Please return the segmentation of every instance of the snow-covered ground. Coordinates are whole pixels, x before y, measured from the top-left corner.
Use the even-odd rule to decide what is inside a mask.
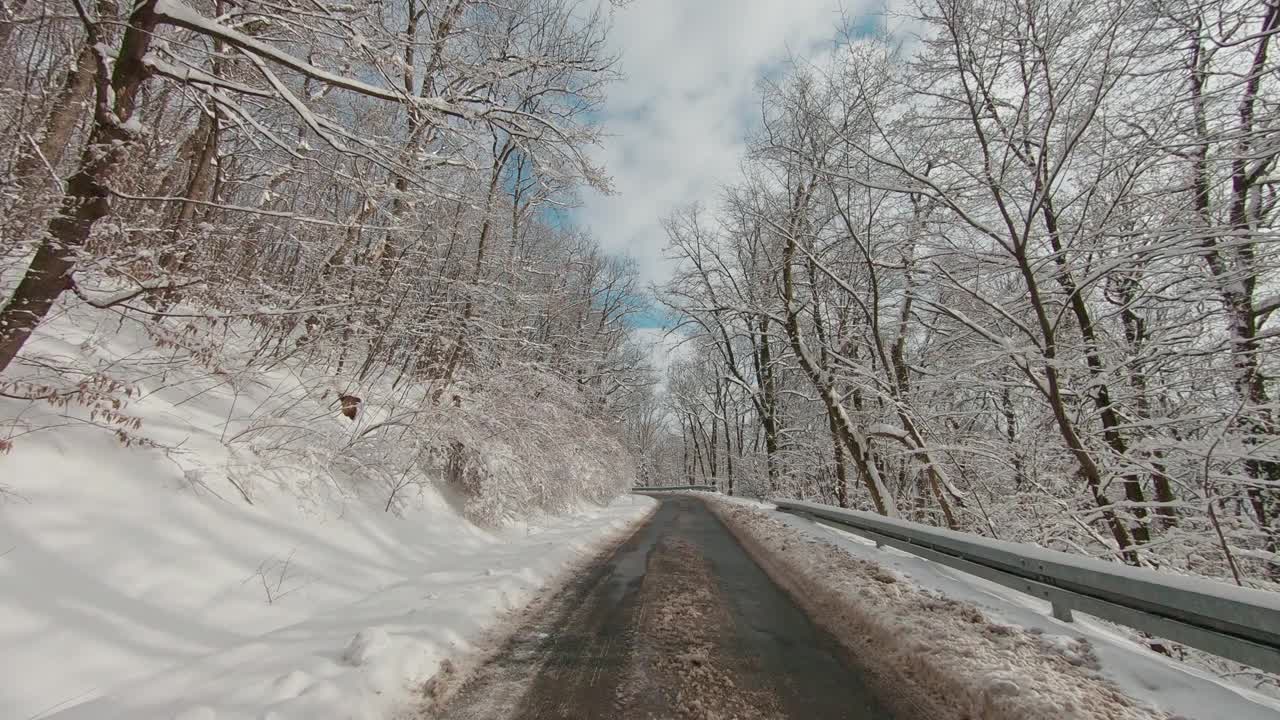
[[[494,532],[477,528],[429,493],[401,518],[357,505],[316,514],[282,493],[260,495],[254,506],[221,500],[186,484],[160,460],[127,465],[111,461],[126,451],[106,441],[83,440],[61,457],[27,463],[22,452],[0,461],[5,477],[24,498],[0,506],[0,693],[4,718],[258,718],[377,717],[400,704],[448,658],[470,651],[483,630],[649,510],[652,499],[627,496],[608,506]]]
[[[877,548],[870,540],[789,514],[774,512],[771,504],[718,497],[713,501],[721,507],[739,509],[737,526],[758,526],[752,533],[788,563],[840,583],[838,566],[822,567],[832,549],[863,562],[852,565],[868,577],[880,577],[880,582],[851,584],[845,592],[854,603],[864,604],[874,623],[877,613],[899,629],[908,652],[919,639],[909,635],[928,630],[935,619],[944,621],[959,606],[978,608],[984,621],[952,624],[915,649],[943,662],[954,654],[968,665],[958,670],[981,676],[984,666],[1006,664],[1001,675],[1009,684],[1002,691],[1040,703],[1033,695],[1042,690],[1051,695],[1054,687],[1078,693],[1083,682],[1096,678],[1138,701],[1138,706],[1156,715],[1195,720],[1275,720],[1280,717],[1280,700],[1228,683],[1205,672],[1150,651],[1110,625],[1077,612],[1075,622],[1064,623],[1052,618],[1049,603],[892,548]],[[1033,664],[1018,660],[1018,645],[1041,649],[1056,662]],[[1000,678],[973,677],[973,686],[981,688]],[[949,600],[945,606],[929,606],[929,598]],[[1055,661],[1068,656],[1067,665]],[[991,633],[990,628],[1012,628]]]
[[[67,401],[0,399],[0,718],[374,718],[409,701],[446,658],[466,654],[494,623],[650,511],[653,500],[625,496],[604,507],[583,498],[609,498],[630,485],[630,476],[613,468],[583,420],[576,435],[559,429],[575,421],[572,406],[518,405],[520,387],[501,397],[459,388],[458,403],[424,403],[425,389],[376,377],[358,386],[305,359],[279,364],[255,352],[253,328],[243,325],[179,327],[71,309],[43,327],[24,351],[31,359],[5,394],[61,394]],[[433,449],[457,441],[491,467],[480,488],[451,486]],[[354,422],[337,413],[338,391],[364,397]],[[560,490],[553,516],[523,498]],[[467,518],[505,519],[498,529],[483,529]]]

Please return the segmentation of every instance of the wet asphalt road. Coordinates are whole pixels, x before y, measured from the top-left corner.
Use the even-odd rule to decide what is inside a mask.
[[[696,497],[668,495],[650,520],[625,542],[601,558],[552,600],[543,612],[520,628],[503,649],[472,676],[446,708],[428,715],[449,720],[527,720],[691,718],[710,720],[799,718],[818,720],[891,718],[844,659],[835,641],[811,622],[789,597],[766,576],[718,519]]]

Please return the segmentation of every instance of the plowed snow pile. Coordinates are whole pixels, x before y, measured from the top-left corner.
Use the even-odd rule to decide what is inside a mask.
[[[899,715],[937,720],[1132,720],[1171,717],[1138,704],[1101,676],[1090,643],[1082,638],[1063,643],[1023,628],[991,621],[974,605],[954,600],[903,581],[882,566],[855,558],[835,545],[799,531],[755,508],[713,500],[711,506],[775,580],[789,591],[813,618],[839,639],[881,688],[881,697],[898,704]]]

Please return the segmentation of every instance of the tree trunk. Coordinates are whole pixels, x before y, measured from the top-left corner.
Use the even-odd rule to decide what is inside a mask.
[[[1192,184],[1193,206],[1204,227],[1201,245],[1202,257],[1212,275],[1225,313],[1231,342],[1230,351],[1236,374],[1233,385],[1240,407],[1235,426],[1244,433],[1245,447],[1257,448],[1271,442],[1280,432],[1269,407],[1270,398],[1259,362],[1258,318],[1254,297],[1259,277],[1256,254],[1255,219],[1251,215],[1249,198],[1263,179],[1268,156],[1274,157],[1274,150],[1254,146],[1259,131],[1255,128],[1255,109],[1266,67],[1270,43],[1280,27],[1280,5],[1268,4],[1237,108],[1238,122],[1233,135],[1235,146],[1227,153],[1231,158],[1231,188],[1225,228],[1213,215],[1210,155],[1211,138],[1204,90],[1209,78],[1210,58],[1198,28],[1191,34],[1190,89],[1198,143],[1192,156]],[[1265,548],[1272,553],[1280,552],[1280,486],[1280,463],[1258,458],[1254,450],[1244,464],[1250,483],[1244,490],[1255,519],[1267,539]],[[1280,574],[1280,569],[1273,564],[1268,569],[1272,578]],[[1229,236],[1225,247],[1219,244],[1218,233]]]
[[[776,420],[776,388],[773,373],[771,350],[768,336],[769,328],[769,318],[761,315],[757,349],[753,357],[758,384],[761,388],[761,402],[760,419],[764,432],[768,488],[771,492],[777,490],[779,473],[778,464],[778,428]]]
[[[15,202],[8,210],[6,235],[17,245],[29,236],[33,229],[48,224],[48,209],[45,204],[50,198],[50,189],[55,189],[53,204],[61,200],[64,189],[60,180],[54,174],[71,142],[72,133],[86,111],[85,106],[93,89],[95,61],[92,49],[86,43],[81,48],[72,67],[68,69],[61,89],[51,105],[36,145],[23,143],[13,169]],[[8,253],[12,248],[0,248],[0,253]]]
[[[828,413],[828,424],[831,438],[836,480],[835,495],[839,507],[848,509],[848,490],[847,473],[845,461],[845,456],[837,425],[833,417]]]
[[[157,21],[154,11],[155,0],[143,0],[131,14],[110,79],[100,57],[96,74],[97,95],[93,126],[78,169],[69,179],[61,210],[50,222],[47,233],[12,297],[0,312],[0,373],[5,371],[61,294],[71,286],[76,256],[87,240],[94,224],[110,213],[110,181],[130,150],[134,138],[127,125],[134,113],[138,93],[148,74],[142,60],[149,47]],[[98,30],[93,27],[87,44],[94,47],[100,40]]]
[[[1056,212],[1047,191],[1042,203],[1041,212],[1053,253],[1057,281],[1076,320],[1084,346],[1085,361],[1094,387],[1091,397],[1102,423],[1104,441],[1122,464],[1130,465],[1128,444],[1120,431],[1121,421],[1108,385],[1103,379],[1105,371],[1091,313],[1069,267],[1061,243]],[[1131,504],[1136,523],[1130,530],[1135,543],[1144,544],[1150,541],[1145,497],[1138,472],[1127,468],[1122,475],[1122,483],[1126,498]]]
[[[842,406],[836,398],[830,384],[821,377],[820,370],[811,359],[801,337],[798,322],[798,313],[794,308],[794,288],[792,267],[796,248],[794,233],[788,233],[785,238],[782,262],[783,284],[783,295],[786,317],[785,328],[793,350],[801,367],[819,393],[827,411],[830,423],[835,426],[841,442],[845,444],[859,469],[859,473],[876,509],[879,514],[894,517],[898,515],[894,499],[888,492],[874,458],[869,442],[854,429]]]
[[[1120,520],[1103,490],[1102,473],[1093,456],[1085,446],[1072,419],[1061,389],[1058,371],[1056,333],[1053,322],[1041,296],[1038,283],[1023,244],[1015,247],[1015,256],[1040,332],[1043,344],[1040,349],[1043,361],[1041,367],[1045,380],[1042,388],[1060,434],[1067,448],[1076,460],[1079,473],[1083,479],[1116,543],[1128,563],[1139,565],[1137,554],[1130,548],[1132,544],[1126,527]],[[1023,369],[1030,375],[1030,367]]]
[[[735,480],[733,462],[733,449],[732,438],[727,411],[722,414],[725,443],[726,479],[727,487],[727,494],[731,496],[734,494],[734,482]]]

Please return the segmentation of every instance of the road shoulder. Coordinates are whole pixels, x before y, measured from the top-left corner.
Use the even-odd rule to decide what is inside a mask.
[[[974,604],[956,600],[918,586],[884,566],[855,557],[817,532],[803,532],[760,508],[713,496],[704,499],[776,583],[785,588],[819,625],[838,638],[848,652],[850,661],[860,666],[899,716],[948,720],[1029,720],[1033,718],[1070,718],[1074,720],[1147,720],[1168,717],[1121,692],[1097,671],[1097,661],[1087,640],[1069,636],[1049,636],[992,620]]]

